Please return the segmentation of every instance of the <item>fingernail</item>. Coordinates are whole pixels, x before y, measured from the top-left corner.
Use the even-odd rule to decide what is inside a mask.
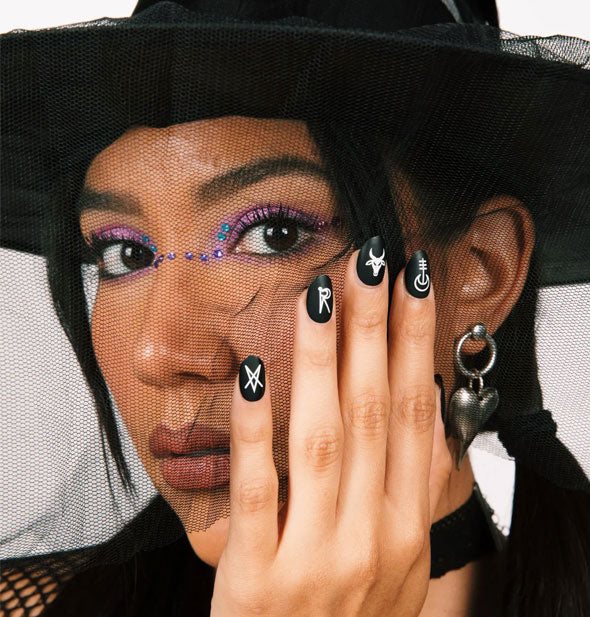
[[[365,241],[360,250],[357,257],[356,269],[359,279],[367,285],[374,286],[378,285],[382,281],[385,270],[385,248],[383,240],[381,236],[377,235]]]
[[[428,256],[424,250],[420,250],[412,255],[406,266],[404,278],[407,291],[414,297],[419,298],[424,298],[428,296],[430,288],[430,274]]]
[[[265,388],[265,370],[264,365],[261,359],[254,355],[250,355],[242,361],[239,371],[239,381],[240,391],[243,398],[248,401],[253,402],[260,400],[264,394]]]
[[[446,401],[444,385],[442,375],[438,373],[434,375],[434,379],[437,384],[440,388],[441,415],[442,417],[443,423],[445,423],[445,413]]]
[[[316,277],[307,289],[306,303],[307,311],[312,320],[319,323],[326,323],[331,317],[333,308],[332,285],[329,276],[323,274]]]

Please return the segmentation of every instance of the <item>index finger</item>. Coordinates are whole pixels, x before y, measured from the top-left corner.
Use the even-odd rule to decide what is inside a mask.
[[[436,406],[435,384],[433,380],[434,368],[435,303],[430,277],[428,258],[425,251],[419,250],[411,257],[405,269],[398,274],[394,286],[390,323],[388,354],[388,374],[392,404],[387,446],[387,461],[385,485],[385,492],[390,496],[397,511],[404,511],[410,516],[427,516],[429,509],[429,477],[432,453],[434,422]]]

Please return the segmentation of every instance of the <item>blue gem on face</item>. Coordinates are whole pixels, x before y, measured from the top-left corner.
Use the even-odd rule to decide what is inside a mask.
[[[149,241],[149,237],[145,235],[143,236],[142,237],[142,241],[146,243],[150,242]]]
[[[213,252],[214,257],[219,258],[221,258],[223,255],[223,251],[219,249],[218,249]]]
[[[159,261],[157,260],[156,260],[153,265],[154,268],[157,269],[159,265]]]
[[[173,252],[169,253],[168,254],[167,256],[169,260],[171,260],[175,259],[176,256],[175,253],[171,253]]]
[[[155,245],[153,244],[151,244],[149,248],[154,252],[157,252],[157,249]]]
[[[164,259],[164,255],[163,254],[158,257],[158,261],[161,263]]]
[[[200,254],[200,260],[204,262],[207,261],[208,261],[208,255],[204,254]]]
[[[184,253],[187,260],[192,260],[193,258],[193,253],[189,251],[189,252]]]
[[[220,232],[217,233],[217,238],[222,241],[226,240],[226,235],[224,233]]]
[[[229,224],[225,223],[222,223],[221,228],[222,231],[227,232],[231,229],[230,228]]]

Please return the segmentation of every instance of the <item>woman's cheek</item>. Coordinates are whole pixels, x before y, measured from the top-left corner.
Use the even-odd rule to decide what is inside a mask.
[[[120,314],[120,310],[115,309],[111,306],[105,306],[99,295],[95,304],[91,322],[91,333],[92,343],[99,367],[128,431],[140,454],[141,447],[137,447],[142,434],[146,431],[145,420],[138,412],[134,411],[133,400],[133,393],[138,391],[133,383],[132,366],[131,358],[134,351],[132,345],[135,335],[132,328],[118,330],[113,327],[113,323],[118,323],[111,317]],[[134,323],[133,319],[124,321],[128,325]]]

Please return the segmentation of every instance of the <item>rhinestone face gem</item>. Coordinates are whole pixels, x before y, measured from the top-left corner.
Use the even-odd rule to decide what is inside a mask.
[[[145,235],[143,236],[142,237],[142,241],[146,243],[150,242],[149,241],[149,237]]]
[[[187,260],[192,260],[193,258],[193,253],[189,251],[185,253],[185,256]]]
[[[208,255],[204,254],[200,254],[200,256],[199,256],[201,261],[208,261]]]
[[[176,256],[175,253],[171,253],[173,252],[169,253],[168,254],[167,256],[169,260],[171,260],[175,259]]]
[[[153,244],[152,243],[149,247],[153,252],[157,252],[157,247]]]
[[[230,228],[229,224],[226,223],[222,223],[221,225],[221,229],[223,232],[227,232],[231,229]]]
[[[221,258],[223,255],[223,251],[219,249],[218,249],[213,252],[214,257],[219,258]]]
[[[158,257],[158,261],[161,263],[164,259],[164,255],[162,254]]]
[[[217,234],[217,238],[222,241],[226,240],[226,234],[222,233],[223,232],[218,232]]]

